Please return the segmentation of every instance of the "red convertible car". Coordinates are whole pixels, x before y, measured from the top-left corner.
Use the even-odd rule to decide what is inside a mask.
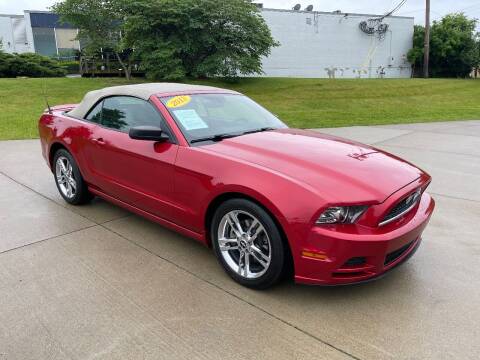
[[[113,87],[88,93],[80,104],[56,106],[44,112],[39,122],[42,152],[53,173],[59,191],[66,202],[76,205],[87,202],[96,195],[212,247],[220,263],[228,274],[240,284],[257,289],[268,288],[293,271],[297,283],[334,285],[361,282],[377,278],[407,260],[419,247],[422,234],[434,210],[434,199],[425,191],[431,180],[429,175],[407,162],[373,147],[313,131],[290,129],[275,116],[247,97],[237,92],[211,87],[160,83]]]

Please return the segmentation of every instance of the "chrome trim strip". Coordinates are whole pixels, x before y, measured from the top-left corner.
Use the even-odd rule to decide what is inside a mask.
[[[387,220],[380,223],[379,226],[383,226],[388,224],[400,218],[405,215],[409,212],[420,202],[421,198],[421,196],[419,196],[417,200],[408,208],[403,212],[390,219]]]

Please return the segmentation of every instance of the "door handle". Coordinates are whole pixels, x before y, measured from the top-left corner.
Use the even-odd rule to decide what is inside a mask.
[[[94,141],[92,142],[99,144],[105,144],[105,142],[103,138],[95,138],[91,140]]]

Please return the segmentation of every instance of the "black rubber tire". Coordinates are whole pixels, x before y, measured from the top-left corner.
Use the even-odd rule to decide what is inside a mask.
[[[53,173],[56,185],[59,192],[63,199],[68,203],[72,205],[81,205],[87,203],[92,200],[94,196],[88,191],[88,187],[83,178],[76,162],[72,155],[68,151],[64,149],[59,149],[55,154],[53,160]],[[62,156],[67,158],[72,166],[74,177],[77,184],[77,192],[73,198],[69,198],[63,194],[61,190],[55,173],[57,160]]]
[[[213,246],[217,259],[229,276],[238,283],[246,287],[259,290],[266,289],[275,285],[281,280],[285,269],[285,256],[286,252],[280,231],[272,218],[262,207],[251,201],[239,198],[228,200],[220,205],[213,216],[210,228],[210,234]],[[241,210],[252,214],[260,221],[268,234],[270,240],[271,250],[271,262],[267,271],[261,277],[254,279],[247,279],[239,275],[231,269],[225,261],[220,251],[218,241],[218,228],[224,215],[233,210]]]

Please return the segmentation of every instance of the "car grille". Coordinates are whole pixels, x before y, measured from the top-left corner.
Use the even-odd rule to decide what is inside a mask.
[[[421,190],[419,189],[410,195],[399,202],[385,217],[379,225],[382,226],[387,224],[403,216],[413,209],[420,199],[421,197]]]
[[[385,259],[384,265],[386,266],[392,263],[399,258],[409,249],[412,244],[412,242],[399,249],[388,254],[387,255]]]

